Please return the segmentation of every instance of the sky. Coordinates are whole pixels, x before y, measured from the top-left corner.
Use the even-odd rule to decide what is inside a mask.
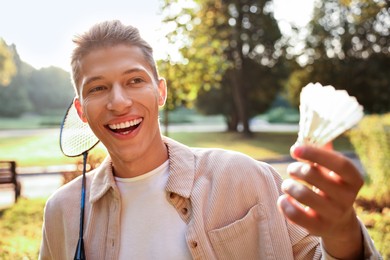
[[[139,29],[142,37],[152,45],[156,59],[164,58],[167,46],[161,26],[161,19],[160,10],[163,0],[66,0],[62,1],[56,0],[6,0],[1,2],[0,29],[0,38],[4,39],[7,44],[15,44],[21,59],[37,69],[44,67],[57,66],[67,71],[71,70],[69,64],[71,52],[73,48],[72,38],[76,34],[82,33],[95,23],[106,20],[119,19],[125,24],[131,24]],[[306,24],[309,20],[314,0],[275,0],[275,15],[277,19],[300,24]]]

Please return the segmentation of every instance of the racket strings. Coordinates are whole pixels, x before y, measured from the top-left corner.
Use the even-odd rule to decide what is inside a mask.
[[[73,103],[68,109],[66,115],[64,119],[61,127],[60,138],[60,146],[63,153],[67,156],[72,157],[79,156],[85,152],[93,148],[99,141],[97,137],[96,137],[87,123],[82,121],[78,115]]]

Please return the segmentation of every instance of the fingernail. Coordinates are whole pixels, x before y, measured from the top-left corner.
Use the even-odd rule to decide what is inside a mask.
[[[294,163],[290,163],[287,167],[287,173],[291,174],[292,173],[294,174],[299,171],[299,170],[302,166],[302,163],[298,162],[292,162]]]
[[[301,157],[303,153],[304,147],[295,145],[293,145],[290,150],[290,153],[295,157],[301,158],[299,157]]]
[[[289,190],[293,184],[293,181],[291,179],[287,179],[283,181],[281,187],[282,191],[285,192]]]
[[[303,165],[301,169],[302,173],[302,174],[306,175],[311,169],[311,166],[307,164],[306,164],[304,165]]]

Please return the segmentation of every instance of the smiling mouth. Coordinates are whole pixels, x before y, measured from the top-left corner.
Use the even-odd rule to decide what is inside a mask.
[[[124,135],[130,133],[139,127],[139,126],[143,120],[142,118],[138,118],[138,119],[127,121],[116,124],[111,124],[107,125],[107,128],[113,132],[118,133]]]

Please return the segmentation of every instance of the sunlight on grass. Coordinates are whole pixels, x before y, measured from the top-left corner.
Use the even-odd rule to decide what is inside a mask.
[[[59,143],[59,132],[48,134],[41,134],[24,137],[16,137],[0,138],[0,156],[1,160],[13,160],[17,162],[18,167],[35,166],[47,166],[56,165],[73,164],[80,160],[78,157],[74,158],[69,158],[62,154]],[[104,150],[103,146],[98,146],[93,150]]]
[[[172,133],[172,138],[189,146],[194,147],[205,147],[209,148],[213,147],[238,151],[257,159],[272,158],[276,158],[281,156],[288,155],[290,146],[295,142],[295,134],[278,134],[258,133],[254,133],[251,138],[245,138],[236,133],[216,133]]]
[[[170,133],[170,137],[191,147],[204,147],[208,148],[213,147],[238,151],[260,160],[277,158],[281,156],[288,156],[290,147],[296,140],[296,133],[253,133],[252,138],[245,138],[241,135],[237,133],[214,132],[210,133],[203,133],[195,132],[191,133],[185,132]],[[14,137],[0,138],[0,160],[16,160],[18,167],[37,166],[47,166],[73,164],[80,161],[80,157],[70,158],[63,155],[60,149],[59,140],[59,131],[51,131],[24,137]],[[335,148],[338,150],[351,150],[350,144],[344,136],[335,141]],[[92,153],[106,154],[106,150],[102,144],[100,144],[90,152]]]
[[[20,199],[16,205],[6,210],[0,212],[0,259],[37,259],[41,240],[42,215],[45,199],[34,199],[30,200]],[[254,133],[251,138],[245,138],[241,135],[236,133],[197,133],[179,132],[170,134],[170,137],[191,147],[213,147],[234,150],[244,153],[256,159],[270,159],[288,155],[290,146],[296,141],[296,133]],[[44,166],[59,165],[80,162],[81,157],[69,158],[63,155],[59,146],[59,132],[54,130],[51,134],[42,133],[26,137],[14,137],[0,138],[0,159],[16,160],[19,166]],[[358,208],[358,214],[366,225],[376,245],[386,259],[390,259],[387,248],[390,238],[390,211],[380,212],[371,212]],[[341,151],[351,151],[352,148],[347,138],[341,137],[336,140],[334,144],[335,149]],[[107,154],[102,144],[91,150],[91,160],[97,155]],[[360,196],[374,192],[366,186],[361,191]]]
[[[220,132],[214,132],[210,133],[172,133],[170,136],[174,139],[187,145],[193,147],[214,147],[238,151],[260,160],[278,158],[282,156],[289,156],[290,147],[295,143],[297,137],[296,133],[263,133],[257,132],[252,134],[252,137],[246,138],[241,135],[236,133]],[[339,151],[350,151],[352,148],[347,138],[341,135],[334,143],[334,148]]]
[[[38,259],[39,250],[42,234],[42,215],[46,199],[36,199],[30,200],[24,199],[20,199],[13,207],[0,212],[0,259]]]

